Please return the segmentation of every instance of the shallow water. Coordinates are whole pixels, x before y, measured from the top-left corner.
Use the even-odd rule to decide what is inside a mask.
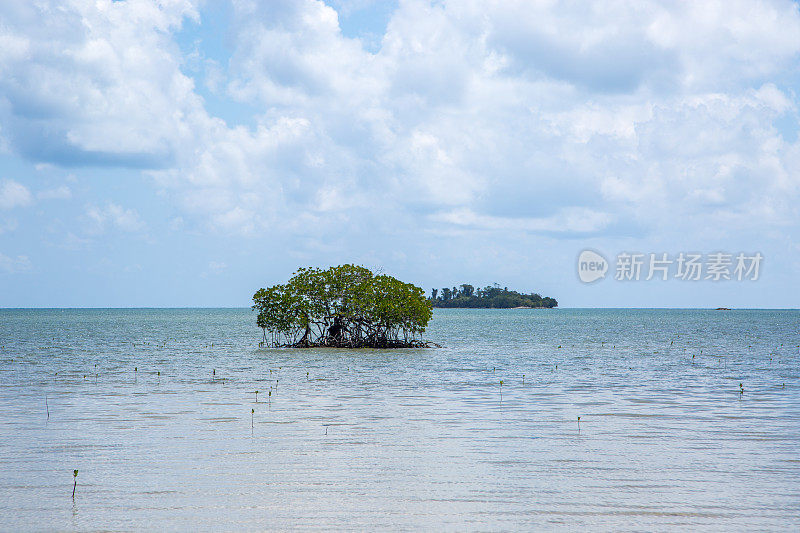
[[[561,530],[779,530],[800,529],[800,311],[600,310],[437,310],[426,337],[447,346],[442,349],[378,351],[256,349],[260,334],[250,310],[0,310],[0,530],[218,530],[222,529]],[[75,500],[71,498],[74,468],[79,469]]]

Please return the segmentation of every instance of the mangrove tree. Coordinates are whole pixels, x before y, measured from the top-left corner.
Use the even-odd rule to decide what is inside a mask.
[[[276,347],[313,347],[326,346],[355,348],[366,347],[377,348],[426,347],[436,344],[424,342],[421,337],[432,315],[432,306],[421,288],[384,274],[376,274],[366,268],[349,264],[329,268],[325,270],[314,268],[300,268],[287,283],[260,289],[253,296],[253,309],[258,312],[256,323],[263,333],[261,344]]]

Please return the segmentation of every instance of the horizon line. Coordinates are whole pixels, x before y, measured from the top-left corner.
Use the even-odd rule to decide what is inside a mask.
[[[250,306],[124,306],[104,306],[100,307],[94,306],[78,306],[56,307],[35,306],[25,307],[15,306],[17,307],[0,307],[0,311],[21,310],[204,310],[220,309],[239,310],[252,310]],[[800,310],[798,307],[733,307],[729,308],[721,307],[581,307],[559,306],[552,308],[526,308],[531,310],[540,311],[567,309],[574,310],[590,309],[605,310],[728,310],[732,311],[741,310]],[[457,310],[482,309],[489,310],[512,310],[519,311],[527,309],[502,308],[466,308],[454,307],[450,308],[434,307],[434,309]]]

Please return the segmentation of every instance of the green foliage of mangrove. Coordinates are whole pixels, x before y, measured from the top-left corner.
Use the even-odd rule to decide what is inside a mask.
[[[262,344],[277,347],[308,347],[327,346],[357,348],[361,347],[384,348],[430,346],[420,338],[432,316],[432,306],[421,288],[384,274],[376,274],[364,267],[347,264],[326,269],[300,268],[287,283],[260,289],[253,296],[253,309],[258,312],[256,322],[263,332]]]

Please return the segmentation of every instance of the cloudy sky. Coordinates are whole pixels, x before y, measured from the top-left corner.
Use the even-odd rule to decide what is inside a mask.
[[[298,266],[360,263],[426,287],[493,283],[556,297],[563,307],[797,307],[800,300],[800,116],[800,9],[790,0],[550,2],[318,0],[205,2],[192,0],[54,1],[0,2],[0,306],[245,306],[256,288],[285,280]],[[612,280],[616,254],[624,253],[761,253],[764,257],[758,281]],[[578,281],[576,259],[585,247],[601,252],[612,263],[607,278],[588,285]]]

